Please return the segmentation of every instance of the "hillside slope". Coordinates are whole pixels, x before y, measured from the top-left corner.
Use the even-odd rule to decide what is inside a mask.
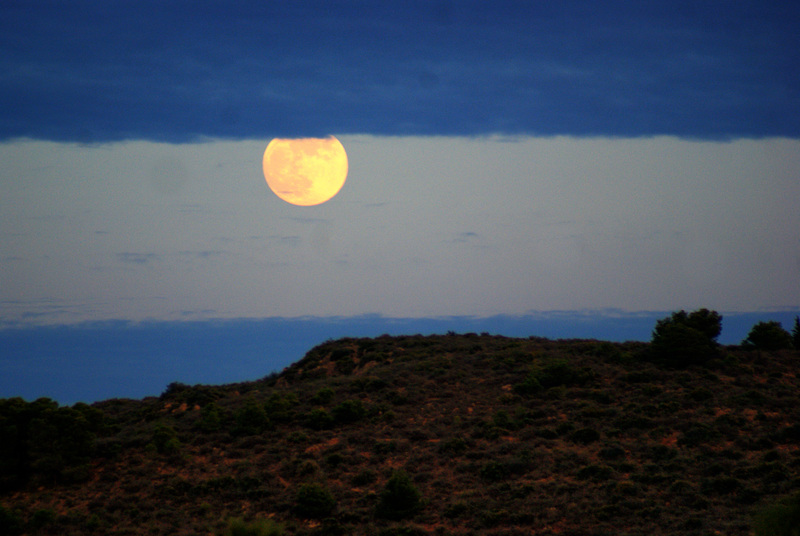
[[[709,365],[678,370],[661,368],[644,359],[648,344],[450,334],[334,340],[312,349],[303,359],[281,373],[254,382],[220,386],[170,385],[161,397],[141,400],[110,400],[77,409],[80,422],[90,423],[94,434],[89,458],[39,463],[34,452],[23,455],[29,469],[1,495],[0,533],[73,534],[222,534],[235,516],[250,521],[267,517],[283,525],[285,534],[453,534],[622,535],[749,534],[752,510],[800,489],[800,382],[796,351],[766,353],[727,347]],[[45,420],[29,420],[30,431],[45,426]]]

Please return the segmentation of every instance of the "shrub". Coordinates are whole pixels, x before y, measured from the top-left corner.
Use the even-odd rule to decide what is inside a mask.
[[[198,425],[199,429],[204,432],[213,432],[217,431],[221,428],[222,420],[220,409],[216,403],[210,403],[202,408]]]
[[[614,472],[612,468],[607,466],[593,465],[589,465],[581,468],[576,475],[579,480],[587,480],[602,481],[610,479],[613,475]]]
[[[570,439],[574,442],[584,444],[589,444],[599,440],[601,435],[595,430],[591,428],[584,428],[578,430],[571,434]]]
[[[741,342],[744,346],[766,351],[771,351],[785,349],[789,349],[793,347],[792,335],[783,328],[779,321],[769,321],[767,322],[759,322],[753,326],[746,339]]]
[[[600,458],[607,460],[615,460],[624,459],[626,456],[626,452],[621,446],[617,445],[606,445],[600,449],[598,454]]]
[[[741,482],[734,477],[728,476],[719,476],[717,477],[705,480],[701,484],[701,491],[706,494],[715,493],[713,494],[724,495],[732,493],[741,488]]]
[[[380,517],[394,520],[398,520],[410,517],[417,513],[421,507],[421,495],[405,472],[397,471],[392,474],[380,496],[376,510],[376,514]]]
[[[439,444],[438,450],[440,454],[457,455],[461,455],[467,451],[467,442],[463,438],[459,437],[455,437],[450,439]]]
[[[482,479],[492,482],[500,481],[508,477],[510,472],[507,464],[499,461],[490,461],[480,468],[480,475]]]
[[[39,509],[34,512],[31,518],[30,524],[33,528],[37,530],[55,522],[56,518],[56,515],[54,511],[50,509]]]
[[[225,536],[281,536],[284,532],[284,526],[270,519],[262,519],[249,523],[246,522],[240,518],[233,518],[229,520],[224,533]]]
[[[372,483],[376,481],[376,476],[374,472],[368,469],[364,469],[354,476],[351,481],[354,486],[360,486],[367,485]]]
[[[521,383],[516,385],[514,388],[517,393],[525,395],[532,394],[544,389],[561,386],[584,385],[592,378],[591,372],[584,369],[578,369],[572,366],[568,361],[561,359],[557,359],[548,362],[534,369]]]
[[[519,394],[524,395],[530,395],[542,390],[542,386],[535,374],[531,373],[526,377],[524,381],[514,386],[514,390]]]
[[[0,505],[0,534],[9,534],[7,535],[20,534],[23,532],[23,522],[20,513],[9,509],[2,505]]]
[[[685,447],[695,447],[702,444],[713,441],[719,437],[718,432],[707,425],[699,423],[694,423],[687,428],[678,439],[678,445]]]
[[[313,519],[321,519],[330,515],[335,508],[337,503],[330,491],[320,484],[313,483],[302,485],[299,489],[296,496],[295,513],[301,517]]]
[[[793,328],[791,334],[794,348],[800,351],[800,316],[796,316]]]
[[[766,506],[756,513],[753,522],[753,526],[756,536],[797,536],[800,525],[800,493],[797,493],[790,497],[786,498],[775,504]]]
[[[78,405],[74,408],[60,407],[51,399],[41,398],[29,403],[20,398],[0,399],[0,492],[10,490],[25,484],[32,478],[43,483],[62,482],[74,482],[87,479],[89,475],[89,463],[96,432],[102,425],[102,420],[93,409]]]
[[[298,403],[297,397],[295,393],[289,393],[283,396],[277,393],[273,393],[264,405],[264,408],[267,414],[268,419],[272,421],[283,422],[290,422],[293,416],[293,409]]]
[[[263,433],[269,427],[270,423],[265,410],[263,406],[258,403],[253,399],[248,399],[245,404],[235,415],[236,425],[234,432],[240,435],[255,435]]]
[[[334,423],[334,420],[330,413],[321,408],[315,408],[306,416],[306,423],[308,427],[317,430],[322,430],[332,428]]]
[[[340,423],[353,423],[363,418],[366,412],[361,400],[346,400],[333,408],[332,413],[334,419]]]
[[[574,368],[568,361],[559,359],[549,362],[542,367],[537,375],[539,383],[546,388],[562,385],[568,386],[571,385],[582,385],[592,378],[589,371]]]
[[[326,387],[321,389],[312,397],[311,402],[316,405],[327,405],[333,399],[334,391],[330,388]]]
[[[715,339],[720,335],[722,315],[704,308],[688,314],[683,310],[672,313],[671,317],[662,319],[657,322],[652,336],[651,347],[651,352],[654,359],[668,366],[683,367],[695,364],[701,364],[716,356],[718,346]]]

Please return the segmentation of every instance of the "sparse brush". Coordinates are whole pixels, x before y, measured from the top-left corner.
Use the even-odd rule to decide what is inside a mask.
[[[224,532],[224,536],[281,536],[284,532],[284,526],[270,519],[259,519],[249,523],[240,518],[231,518]]]

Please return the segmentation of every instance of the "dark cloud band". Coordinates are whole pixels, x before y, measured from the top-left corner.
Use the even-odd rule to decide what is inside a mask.
[[[138,138],[186,142],[205,137],[232,138],[368,133],[392,135],[466,135],[501,134],[646,136],[663,134],[702,138],[800,136],[800,35],[797,31],[800,6],[787,2],[670,2],[663,5],[618,0],[601,2],[557,2],[553,7],[535,2],[236,2],[235,7],[223,2],[87,2],[45,5],[6,1],[0,9],[0,103],[0,139],[27,137],[88,142]]]

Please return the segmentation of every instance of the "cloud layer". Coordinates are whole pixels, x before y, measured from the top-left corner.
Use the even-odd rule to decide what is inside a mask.
[[[707,307],[729,312],[792,307],[800,303],[800,213],[795,200],[800,199],[800,141],[783,139],[701,142],[676,139],[529,138],[519,139],[346,136],[341,138],[351,158],[350,177],[339,195],[330,202],[301,210],[273,196],[264,181],[259,158],[268,140],[173,145],[140,141],[86,146],[37,141],[0,144],[0,244],[0,323],[58,323],[115,318],[132,320],[353,315],[376,313],[393,317],[522,314],[527,311],[617,308],[631,311]],[[174,188],[162,188],[158,178],[167,156],[187,177]]]
[[[241,139],[279,136],[370,133],[381,135],[475,135],[490,134],[650,136],[664,134],[698,138],[800,136],[800,35],[797,31],[800,6],[787,2],[692,2],[646,3],[617,0],[597,2],[275,2],[90,2],[51,4],[6,1],[0,9],[0,103],[0,139],[20,137],[89,142],[129,139],[188,141],[207,137]]]

